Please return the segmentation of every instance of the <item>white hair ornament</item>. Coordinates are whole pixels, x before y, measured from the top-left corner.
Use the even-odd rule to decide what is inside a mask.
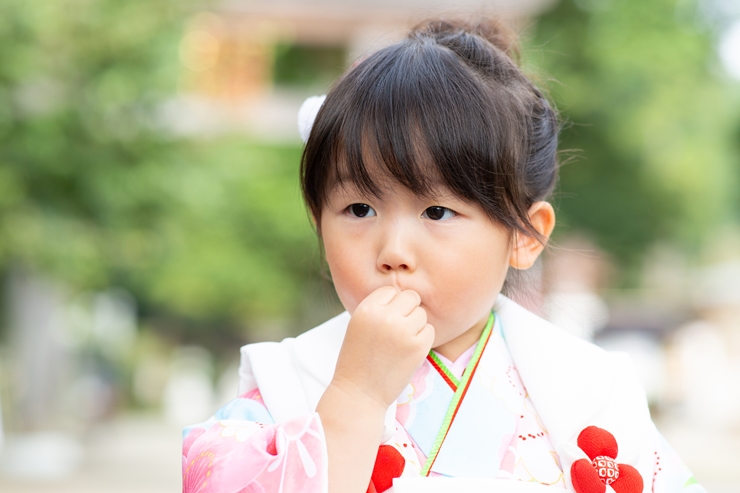
[[[302,140],[305,144],[309,138],[312,126],[318,113],[326,98],[326,94],[319,96],[313,96],[306,99],[299,109],[297,117],[298,129]]]

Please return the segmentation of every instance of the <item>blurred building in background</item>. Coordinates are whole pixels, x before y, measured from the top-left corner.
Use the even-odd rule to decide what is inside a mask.
[[[238,0],[207,3],[176,0],[101,0],[92,3],[8,0],[0,6],[0,273],[3,293],[0,357],[0,491],[170,491],[179,487],[180,427],[206,418],[236,392],[238,347],[246,342],[280,339],[312,327],[342,309],[334,295],[298,191],[299,142],[296,113],[306,96],[323,93],[354,60],[400,38],[417,21],[441,14],[496,16],[521,34],[523,65],[559,108],[563,117],[561,182],[553,199],[560,221],[549,252],[532,272],[510,276],[512,296],[553,322],[606,348],[630,352],[637,365],[659,426],[710,492],[734,491],[734,465],[740,457],[740,155],[737,134],[740,123],[740,6],[723,0],[610,2],[591,0],[328,1]]]
[[[207,133],[239,129],[269,140],[295,140],[295,113],[310,91],[324,92],[349,63],[404,36],[409,27],[427,17],[443,12],[452,15],[486,14],[495,16],[511,26],[520,28],[534,16],[552,6],[553,0],[531,0],[516,2],[508,0],[486,1],[479,0],[423,2],[416,0],[369,2],[362,1],[344,2],[325,0],[276,2],[246,0],[224,2],[211,12],[197,14],[191,18],[180,46],[180,58],[185,68],[180,87],[186,96],[168,107],[168,121],[176,131],[186,133]],[[196,119],[181,117],[194,112],[202,116]]]

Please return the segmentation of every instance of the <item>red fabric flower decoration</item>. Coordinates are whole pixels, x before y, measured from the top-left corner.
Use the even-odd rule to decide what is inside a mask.
[[[582,459],[575,461],[571,468],[571,478],[574,489],[578,493],[604,493],[608,484],[618,493],[641,493],[643,489],[643,479],[635,468],[627,464],[617,464],[616,459],[618,452],[618,447],[615,437],[606,430],[593,426],[589,426],[580,433],[577,440],[577,444],[586,454],[590,460]]]
[[[405,466],[405,459],[397,449],[389,445],[381,445],[379,448],[367,493],[381,493],[391,488],[393,484],[393,479],[401,476]]]

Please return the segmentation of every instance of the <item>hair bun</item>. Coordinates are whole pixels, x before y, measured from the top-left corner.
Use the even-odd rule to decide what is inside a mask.
[[[486,41],[507,55],[514,61],[518,61],[520,53],[516,33],[501,23],[492,19],[484,18],[479,18],[475,20],[468,20],[460,19],[452,20],[434,19],[425,21],[415,26],[410,32],[410,36],[428,36],[433,38],[440,44],[453,48],[461,43],[463,37],[475,37]]]

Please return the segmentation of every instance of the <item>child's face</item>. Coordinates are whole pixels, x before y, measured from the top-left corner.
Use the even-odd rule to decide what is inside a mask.
[[[386,180],[383,184],[383,196],[379,198],[364,195],[351,187],[334,187],[322,211],[320,229],[335,288],[344,307],[352,314],[360,302],[377,288],[388,285],[416,291],[421,297],[421,307],[426,310],[429,322],[435,329],[434,348],[444,344],[485,321],[504,282],[512,251],[511,233],[491,221],[480,206],[465,202],[440,187],[436,199],[420,198],[395,181]]]

